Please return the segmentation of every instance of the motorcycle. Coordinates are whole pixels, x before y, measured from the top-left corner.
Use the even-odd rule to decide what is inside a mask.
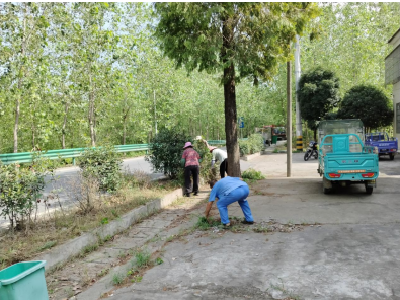
[[[307,161],[312,157],[315,157],[313,158],[318,159],[318,154],[317,143],[313,141],[310,141],[309,146],[304,156],[304,160]]]

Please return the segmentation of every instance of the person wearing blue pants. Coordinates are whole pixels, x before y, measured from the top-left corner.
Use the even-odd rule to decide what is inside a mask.
[[[217,205],[221,218],[221,222],[226,226],[230,226],[230,223],[228,215],[228,206],[234,202],[238,202],[246,219],[241,223],[246,224],[253,224],[254,222],[250,207],[246,199],[249,194],[249,188],[246,182],[239,178],[235,177],[226,176],[218,181],[210,181],[210,188],[212,189],[206,209],[205,213],[205,217],[208,218],[211,209],[214,202],[217,197],[218,199]]]

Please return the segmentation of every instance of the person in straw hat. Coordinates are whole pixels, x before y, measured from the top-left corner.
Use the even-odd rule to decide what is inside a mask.
[[[212,160],[212,166],[214,166],[215,162],[218,161],[220,162],[220,174],[221,178],[224,178],[225,176],[225,171],[228,175],[228,167],[227,152],[223,150],[213,146],[210,146],[206,140],[206,144],[208,148],[212,154],[213,155]]]
[[[192,192],[195,197],[198,193],[199,171],[199,162],[201,162],[201,159],[199,155],[193,148],[191,142],[186,142],[183,148],[184,149],[182,156],[182,163],[184,166],[185,193],[184,197],[190,197],[190,193]],[[193,178],[193,190],[191,190],[191,175]]]

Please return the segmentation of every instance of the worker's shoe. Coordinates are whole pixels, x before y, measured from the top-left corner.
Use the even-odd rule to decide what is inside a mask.
[[[184,197],[190,197],[190,193],[186,193],[185,195],[184,193]]]
[[[244,220],[240,223],[250,225],[254,224],[254,221],[250,221]]]
[[[196,196],[198,195],[198,192],[194,192],[193,195]]]

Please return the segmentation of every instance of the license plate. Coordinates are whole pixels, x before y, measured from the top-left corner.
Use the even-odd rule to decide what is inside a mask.
[[[367,171],[365,170],[339,170],[338,173],[364,173]]]

